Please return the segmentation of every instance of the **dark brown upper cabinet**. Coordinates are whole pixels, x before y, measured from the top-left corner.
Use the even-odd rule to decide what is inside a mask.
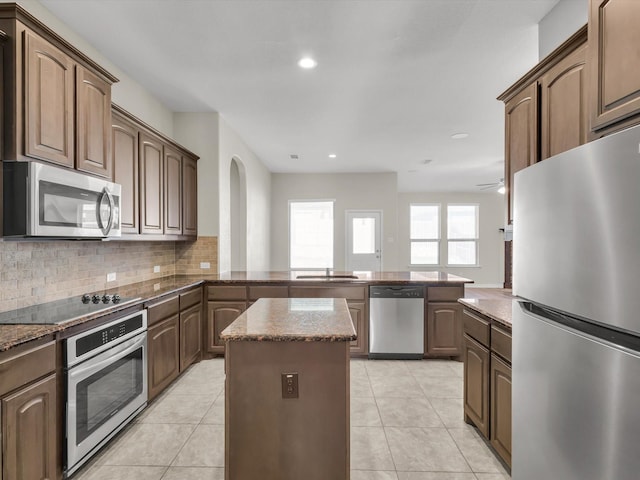
[[[138,153],[138,129],[115,110],[112,114],[112,125],[111,136],[113,159],[113,178],[115,182],[121,185],[120,214],[122,234],[139,234],[139,176]]]
[[[164,149],[163,144],[161,140],[149,134],[141,132],[139,136],[140,193],[140,212],[141,226],[140,233],[159,234],[164,234]]]
[[[182,179],[182,157],[180,153],[171,147],[165,146],[164,153],[164,233],[171,235],[178,235],[182,234],[182,217],[183,213],[182,208],[183,204],[182,195],[183,186]]]
[[[2,3],[0,7],[0,61],[3,72],[1,100],[3,106],[2,131],[2,160],[23,160],[36,159],[112,179],[111,134],[111,85],[118,79],[15,3]]]
[[[608,128],[607,134],[640,121],[640,30],[637,26],[640,22],[640,2],[628,0],[590,0],[589,13],[589,39],[588,56],[590,91],[590,127],[593,133],[620,122],[619,127]],[[592,137],[600,136],[596,132]]]
[[[182,176],[183,186],[182,190],[183,196],[183,235],[192,236],[196,236],[198,223],[197,212],[197,159],[185,156],[182,160]]]
[[[79,64],[76,68],[76,169],[112,179],[111,136],[111,85]]]

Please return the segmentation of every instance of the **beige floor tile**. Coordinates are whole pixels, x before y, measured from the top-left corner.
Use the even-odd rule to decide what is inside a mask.
[[[224,425],[225,421],[225,397],[221,394],[211,406],[205,415],[202,419],[201,423],[206,424]]]
[[[224,377],[209,377],[199,373],[192,375],[186,375],[178,379],[170,388],[169,394],[188,395],[209,395],[214,401],[224,388]]]
[[[225,378],[224,365],[224,359],[217,359],[202,361],[191,366],[183,375],[186,378],[197,378],[201,380],[216,379]]]
[[[198,467],[169,467],[169,468],[161,480],[224,480],[225,477],[224,472],[224,468]]]
[[[398,480],[476,480],[474,473],[455,473],[433,472],[398,472]]]
[[[366,367],[367,359],[352,359],[350,362],[350,372],[351,376],[361,374],[367,375]]]
[[[153,466],[170,465],[193,431],[195,426],[191,425],[171,424],[135,424],[121,441],[117,443],[116,448],[105,455],[102,465],[142,465]]]
[[[485,442],[480,437],[474,429],[470,428],[463,429],[451,429],[448,431],[474,472],[506,474],[506,472],[504,468]]]
[[[463,398],[430,398],[429,401],[444,424],[448,428],[465,428],[467,424],[464,421],[464,402]]]
[[[365,426],[378,427],[382,426],[377,404],[375,398],[359,397],[353,397],[350,401],[350,422],[351,426]]]
[[[508,480],[512,477],[511,476],[507,474],[503,474],[481,473],[476,473],[476,478],[479,480]]]
[[[224,426],[216,425],[199,425],[179,453],[172,465],[172,466],[209,467],[224,467]]]
[[[357,397],[368,397],[373,398],[373,390],[372,392],[370,381],[368,377],[363,376],[361,377],[351,377],[350,382],[351,387],[350,394],[352,398]]]
[[[451,366],[453,369],[457,376],[462,378],[464,374],[464,363],[462,362],[453,362]]]
[[[450,377],[456,374],[456,371],[452,364],[453,362],[445,360],[419,360],[415,361],[405,361],[406,366],[411,374],[417,377],[427,376]]]
[[[403,376],[388,376],[370,377],[370,381],[374,396],[377,398],[386,397],[398,397],[402,398],[415,397],[423,397],[424,393],[419,384],[413,376],[409,375]]]
[[[395,468],[385,436],[384,428],[378,427],[351,427],[351,468],[355,470],[395,470]]]
[[[82,473],[74,477],[73,480],[158,480],[162,479],[167,467],[129,466],[98,466],[82,471]]]
[[[383,426],[412,427],[444,427],[443,423],[429,402],[425,397],[409,398],[395,398],[384,397],[376,399]]]
[[[462,378],[453,376],[451,377],[421,377],[418,382],[427,398],[463,398],[463,382]]]
[[[188,395],[170,394],[152,406],[149,413],[139,420],[139,423],[192,424],[199,424],[211,406],[214,402],[210,395]]]
[[[351,470],[350,480],[399,480],[395,471],[377,471],[355,470]]]
[[[385,431],[388,442],[397,471],[446,472],[471,472],[469,466],[446,429],[442,428],[409,428],[385,427]]]
[[[366,370],[370,377],[380,377],[399,376],[397,375],[404,376],[409,375],[409,371],[406,365],[403,361],[391,360],[371,360],[366,362]]]

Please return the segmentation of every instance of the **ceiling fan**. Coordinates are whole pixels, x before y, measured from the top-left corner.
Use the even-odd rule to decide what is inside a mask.
[[[480,190],[485,190],[497,188],[497,192],[501,194],[505,194],[506,190],[504,182],[504,178],[502,178],[497,182],[478,184],[475,185],[480,188]]]

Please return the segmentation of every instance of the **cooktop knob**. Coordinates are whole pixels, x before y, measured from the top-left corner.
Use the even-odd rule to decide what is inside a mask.
[[[101,297],[100,296],[96,294],[97,295],[93,295],[91,299],[92,301],[92,303],[96,304],[100,303],[101,299]]]
[[[102,297],[102,301],[104,304],[108,304],[111,300],[111,296],[107,294],[104,294]]]
[[[112,302],[115,304],[119,303],[121,299],[120,295],[116,294],[115,293],[112,297]]]
[[[82,295],[82,299],[81,299],[83,304],[87,304],[91,302],[91,296],[87,294],[83,294],[85,295]]]

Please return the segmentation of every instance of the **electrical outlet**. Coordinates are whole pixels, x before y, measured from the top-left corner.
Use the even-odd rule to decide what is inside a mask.
[[[299,398],[298,377],[298,373],[281,373],[282,393],[282,398]]]
[[[161,284],[159,283],[157,283],[153,285],[154,291],[156,291],[160,290]]]
[[[112,282],[116,280],[116,272],[110,272],[112,273],[107,273],[106,280],[108,282]]]
[[[203,269],[210,269],[211,267],[210,262],[200,262],[200,268]]]
[[[157,265],[153,267],[153,273],[160,273],[160,266]]]

